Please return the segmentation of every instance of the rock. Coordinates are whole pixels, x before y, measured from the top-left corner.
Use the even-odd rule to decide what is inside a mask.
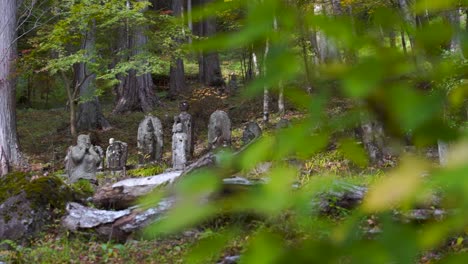
[[[176,117],[174,126],[173,130],[172,145],[172,156],[173,168],[177,170],[182,170],[186,168],[187,162],[188,135],[183,131],[183,125],[180,121],[179,117]]]
[[[225,257],[219,262],[216,264],[233,264],[238,263],[240,259],[240,255],[236,255],[234,256],[227,256]]]
[[[50,214],[44,210],[35,210],[30,200],[26,196],[26,192],[21,192],[20,194],[10,197],[0,205],[0,239],[7,239],[15,241],[19,241],[35,234],[40,231],[43,226],[51,219]]]
[[[231,145],[231,122],[226,112],[218,110],[211,114],[209,121],[208,130],[208,145],[209,149],[214,149],[220,146],[227,145]]]
[[[322,193],[317,197],[313,199],[312,206],[313,210],[317,210],[323,214],[332,214],[338,209],[351,209],[357,207],[362,201],[364,197],[367,192],[367,188],[343,182],[335,182],[331,189],[326,191]]]
[[[99,165],[102,159],[101,159],[100,155],[96,152],[95,148],[91,143],[89,135],[79,135],[77,141],[77,145],[75,146],[69,147],[65,160],[65,167],[70,183],[74,183],[80,179],[84,179],[89,180],[94,183],[98,180],[96,178],[96,174]]]
[[[242,139],[244,145],[248,144],[251,141],[256,138],[260,137],[262,133],[262,131],[259,125],[255,122],[249,122],[245,127],[243,132]]]
[[[48,224],[52,222],[53,218],[53,209],[64,209],[66,203],[75,198],[75,193],[63,183],[63,181],[56,177],[50,176],[39,177],[34,180],[27,175],[22,173],[16,173],[7,175],[0,180],[0,240],[7,239],[20,243],[37,234]]]
[[[140,122],[138,130],[137,143],[138,150],[139,156],[139,164],[142,165],[149,163],[153,163],[161,160],[162,156],[163,138],[163,131],[161,122],[158,118],[151,115],[147,115],[144,120]]]
[[[276,125],[276,129],[282,129],[287,128],[291,126],[291,122],[287,119],[282,118]]]
[[[128,144],[124,142],[119,141],[115,141],[113,137],[109,141],[109,145],[106,151],[106,165],[109,170],[113,171],[124,170],[126,165],[128,153]]]

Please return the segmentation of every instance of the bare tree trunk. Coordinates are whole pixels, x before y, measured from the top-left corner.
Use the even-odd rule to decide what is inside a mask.
[[[199,78],[200,82],[206,85],[215,86],[219,86],[223,85],[222,75],[218,53],[216,52],[210,52],[206,53],[201,53],[199,57]],[[193,32],[199,36],[204,37],[208,37],[213,36],[216,32],[216,21],[214,17],[209,17],[204,20],[199,22],[197,28],[197,32]],[[200,5],[207,4],[213,0],[199,0],[198,3]]]
[[[461,24],[460,11],[457,7],[456,9],[452,10],[446,12],[446,16],[453,30],[453,33],[450,44],[450,51],[458,55],[462,58],[464,58],[464,57],[461,46]]]
[[[279,83],[279,88],[278,105],[278,112],[281,117],[283,117],[285,113],[284,95],[284,87],[282,82]]]
[[[382,162],[385,155],[384,150],[384,137],[383,128],[381,124],[376,121],[367,120],[363,122],[361,126],[362,140],[363,144],[367,151],[372,164],[379,164]]]
[[[117,103],[112,114],[116,114],[134,111],[139,111],[148,112],[153,110],[157,100],[153,91],[153,81],[150,73],[138,74],[136,69],[131,69],[121,82],[120,86],[117,89]],[[142,53],[144,48],[148,41],[145,31],[145,26],[138,26],[129,31],[128,42],[128,47],[130,48],[132,57]]]
[[[187,21],[188,27],[190,31],[190,34],[192,34],[193,30],[192,11],[192,0],[187,0]],[[192,43],[192,39],[190,35],[187,42]]]
[[[407,0],[398,0],[399,6],[403,15],[403,17],[406,23],[409,25],[414,27],[416,22],[415,23],[415,19],[412,13],[409,4],[410,6],[410,2]],[[414,37],[410,34],[408,33],[410,44],[413,51],[414,49]]]
[[[407,53],[407,48],[406,43],[405,32],[403,31],[401,31],[401,40],[403,51],[406,56]]]
[[[17,6],[15,0],[2,0],[0,3],[0,177],[6,174],[12,169],[20,167],[24,164],[24,160],[20,151],[16,127],[16,120],[15,89],[16,81],[14,75],[15,69],[14,62],[16,58],[16,49],[17,43],[15,42],[16,32],[16,14]]]
[[[184,61],[180,58],[174,58],[170,68],[170,96],[174,96],[180,93],[186,92],[187,88],[185,83],[184,66]],[[183,12],[183,0],[173,0],[172,5],[173,15],[176,17],[180,17]],[[181,40],[176,40],[176,42],[181,42]]]
[[[78,131],[83,130],[103,129],[105,130],[110,128],[111,126],[102,113],[101,106],[98,99],[95,95],[96,86],[95,85],[95,74],[89,73],[86,63],[80,63],[74,66],[75,74],[75,81],[78,83],[82,83],[80,87],[79,96],[84,102],[79,103],[78,108],[78,113],[76,123],[76,127]],[[88,56],[95,51],[95,27],[94,23],[84,36],[82,49],[86,50]],[[88,74],[92,74],[88,79]]]
[[[263,107],[263,121],[266,123],[270,122],[269,121],[269,107],[270,99],[269,90],[267,86],[264,86],[264,90]],[[267,71],[265,62],[267,57],[269,53],[269,42],[267,38],[265,45],[265,46],[264,58],[262,62],[262,66],[263,70],[262,73],[265,77]]]

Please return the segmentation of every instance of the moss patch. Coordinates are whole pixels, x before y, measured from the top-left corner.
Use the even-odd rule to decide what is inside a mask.
[[[19,194],[23,191],[25,192],[27,197],[31,202],[34,207],[42,207],[40,208],[48,207],[60,209],[64,209],[67,202],[75,199],[77,194],[77,193],[65,184],[60,178],[53,176],[47,176],[32,180],[30,175],[26,173],[16,172],[7,175],[0,179],[0,203],[2,203],[9,198]]]

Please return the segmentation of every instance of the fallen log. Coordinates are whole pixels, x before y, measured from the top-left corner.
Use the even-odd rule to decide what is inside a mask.
[[[93,203],[99,208],[116,209],[118,210],[127,208],[133,205],[138,198],[149,193],[159,186],[164,186],[172,183],[176,179],[182,175],[182,171],[172,171],[154,176],[142,178],[132,178],[120,181],[116,183],[105,185],[97,190],[93,197]]]
[[[155,222],[164,217],[165,213],[176,203],[176,197],[170,197],[162,200],[153,208],[144,210],[137,206],[118,211],[99,210],[99,209],[88,207],[75,203],[68,203],[66,209],[67,212],[62,221],[62,225],[67,229],[71,231],[84,230],[92,230],[105,239],[114,239],[120,241],[125,240],[130,234],[147,226]],[[337,182],[331,189],[324,191],[313,198],[311,202],[311,211],[321,214],[331,214],[335,213],[337,209],[352,209],[358,206],[362,201],[367,192],[367,188],[342,182]],[[406,222],[422,222],[434,220],[439,220],[446,216],[446,211],[439,209],[416,209],[402,212],[396,210],[394,212],[395,220]],[[249,190],[249,189],[265,183],[259,182],[253,182],[241,177],[223,179],[223,187],[221,191],[222,196]],[[215,199],[219,198],[219,194],[215,194],[207,199]],[[125,184],[119,183],[119,186],[125,186]]]
[[[129,208],[124,210],[114,211],[102,210],[81,205],[77,203],[68,203],[66,207],[66,214],[62,219],[62,226],[71,231],[88,230],[92,230],[102,238],[105,239],[113,239],[119,241],[125,241],[127,237],[135,231],[140,230],[163,217],[166,212],[172,207],[175,202],[175,198],[172,197],[161,200],[156,207],[144,210],[138,207]]]
[[[176,179],[181,178],[193,172],[198,169],[213,166],[215,165],[216,159],[215,155],[211,152],[206,154],[190,165],[183,171],[172,171],[149,177],[141,178],[132,178],[120,181],[116,183],[105,185],[99,188],[93,196],[92,200],[96,207],[106,209],[116,209],[118,210],[127,208],[135,204],[136,200],[140,197],[149,193],[159,186],[165,186],[173,183]]]

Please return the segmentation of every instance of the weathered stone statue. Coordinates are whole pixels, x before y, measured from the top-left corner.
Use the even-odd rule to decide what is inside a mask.
[[[74,183],[80,179],[84,179],[89,180],[94,183],[96,183],[96,174],[98,166],[101,161],[100,155],[96,152],[94,147],[91,143],[89,135],[79,135],[77,141],[77,145],[75,146],[69,147],[67,155],[65,159],[66,163],[66,169],[69,179],[69,183]]]
[[[229,79],[227,87],[228,93],[232,94],[236,93],[236,92],[238,88],[237,75],[233,72],[229,75]]]
[[[173,168],[177,170],[183,170],[187,163],[188,136],[184,131],[183,123],[181,121],[179,117],[175,117],[175,123],[173,128],[172,147],[172,154]]]
[[[243,132],[242,139],[244,145],[248,144],[249,142],[258,137],[261,136],[262,132],[262,131],[259,125],[255,122],[249,122],[245,127]]]
[[[139,156],[139,164],[141,165],[154,162],[161,160],[162,156],[163,138],[163,133],[161,121],[158,118],[148,114],[145,118],[140,124],[138,129],[137,144]]]
[[[94,145],[94,147],[93,145],[95,151],[99,156],[101,160],[98,165],[97,167],[98,171],[102,171],[103,167],[104,167],[103,163],[104,163],[105,154],[103,149],[102,148],[102,147]]]
[[[119,141],[117,141],[113,138],[109,139],[109,145],[106,151],[106,162],[107,168],[111,170],[111,171],[115,171],[124,170],[126,165],[127,158],[128,152],[128,147],[127,143]]]
[[[193,128],[192,116],[187,112],[189,108],[188,102],[184,101],[180,103],[179,108],[181,112],[174,120],[175,120],[173,127],[173,132],[174,134],[176,124],[181,122],[182,126],[182,130],[187,136],[187,137],[186,157],[188,161],[193,155],[194,148],[193,131],[192,126]]]
[[[209,121],[208,130],[208,146],[210,149],[214,149],[220,146],[227,145],[231,145],[231,122],[226,112],[218,110],[211,114]]]

